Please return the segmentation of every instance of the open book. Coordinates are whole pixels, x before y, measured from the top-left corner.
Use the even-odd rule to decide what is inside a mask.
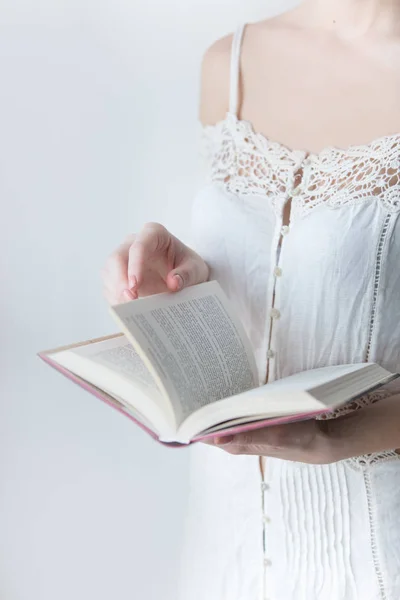
[[[259,387],[256,364],[250,342],[240,321],[218,283],[213,281],[188,288],[176,293],[165,293],[136,300],[109,308],[122,333],[40,353],[41,358],[83,387],[126,414],[160,442],[176,445],[186,444],[219,434],[223,435],[316,415],[333,409],[398,377],[374,363],[333,366],[300,373]]]

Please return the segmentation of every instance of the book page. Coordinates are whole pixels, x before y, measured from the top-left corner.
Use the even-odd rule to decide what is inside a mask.
[[[160,391],[154,378],[149,372],[142,359],[125,336],[118,340],[118,342],[103,344],[98,348],[92,345],[88,347],[79,349],[77,352],[85,356],[89,356],[91,360],[100,365],[104,365],[121,374],[139,383],[151,393]]]
[[[96,342],[86,345],[81,345],[77,347],[71,348],[61,353],[54,353],[53,358],[58,362],[65,362],[65,360],[61,360],[64,353],[73,354],[88,359],[95,364],[104,366],[132,381],[146,392],[153,397],[161,395],[161,392],[154,378],[148,370],[140,356],[125,336],[119,336],[108,340]]]
[[[132,346],[125,336],[121,335],[110,339],[58,350],[48,353],[48,357],[54,362],[118,400],[132,413],[142,415],[140,421],[150,429],[164,435],[173,436],[176,429],[176,422],[171,405],[163,390],[159,387],[155,379],[148,370],[142,358]]]
[[[233,397],[222,399],[210,406],[205,406],[192,415],[182,424],[178,433],[179,441],[186,443],[201,432],[216,428],[225,423],[225,430],[231,427],[230,423],[239,424],[239,418],[249,422],[256,422],[261,417],[266,419],[294,415],[327,411],[331,407],[340,406],[373,388],[396,376],[383,369],[379,365],[367,363],[336,365],[300,372],[250,390]],[[327,394],[322,393],[327,390]]]
[[[191,287],[174,294],[161,294],[119,305],[111,309],[126,333],[147,359],[149,368],[153,369],[170,398],[178,423],[182,422],[187,416],[203,406],[258,386],[257,369],[249,340],[240,321],[234,314],[229,302],[217,282],[209,282]]]
[[[287,392],[306,391],[328,383],[337,381],[341,377],[356,372],[361,372],[367,367],[369,363],[357,363],[353,364],[335,365],[321,367],[296,373],[287,377],[273,381],[265,386],[266,392],[277,389]]]

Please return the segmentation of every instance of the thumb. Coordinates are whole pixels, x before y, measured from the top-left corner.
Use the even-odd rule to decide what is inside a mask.
[[[172,291],[177,291],[186,287],[200,283],[206,280],[206,277],[203,277],[201,271],[195,261],[191,257],[183,262],[176,268],[169,272],[166,279],[167,287]]]
[[[236,436],[231,435],[228,435],[224,436],[218,436],[213,439],[215,445],[221,446],[229,444],[234,441],[235,437]]]
[[[184,280],[182,276],[179,271],[175,270],[168,273],[166,282],[167,286],[170,291],[178,291],[184,288]]]

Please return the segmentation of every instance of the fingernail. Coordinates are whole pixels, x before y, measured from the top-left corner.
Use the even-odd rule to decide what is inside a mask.
[[[135,298],[131,291],[127,289],[125,289],[124,292],[125,297],[130,300],[134,300]]]
[[[183,279],[179,274],[175,274],[174,277],[175,280],[177,281],[178,289],[181,289],[183,286]]]
[[[134,275],[129,277],[129,283],[130,289],[136,287],[137,283],[136,275],[135,277]]]
[[[225,445],[230,443],[234,440],[234,436],[230,435],[228,436],[222,436],[214,438],[214,443],[217,445]]]

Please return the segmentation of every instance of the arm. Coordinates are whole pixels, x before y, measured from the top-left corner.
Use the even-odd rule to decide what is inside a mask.
[[[280,426],[261,429],[251,432],[223,438],[215,438],[210,444],[218,446],[232,454],[241,454],[271,456],[288,460],[314,464],[326,464],[365,454],[378,453],[400,447],[400,394],[396,394],[368,407],[353,412],[340,418],[327,420],[311,420]]]
[[[110,304],[117,304],[145,296],[167,291],[173,292],[188,286],[207,281],[209,277],[209,269],[201,257],[175,237],[159,223],[147,223],[139,233],[128,235],[124,242],[110,255],[102,271],[103,288],[104,296]],[[209,47],[203,57],[201,67],[201,86],[199,116],[204,125],[213,124],[224,117],[228,107],[229,87],[230,49],[232,36],[226,36]]]
[[[206,51],[203,57],[201,67],[200,101],[199,112],[199,118],[203,125],[213,125],[224,118],[229,106],[230,57],[232,38],[232,34],[214,42]]]

